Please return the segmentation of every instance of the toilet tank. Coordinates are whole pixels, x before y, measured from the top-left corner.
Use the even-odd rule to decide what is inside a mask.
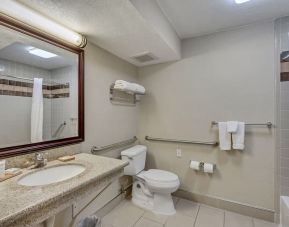
[[[122,161],[123,160],[128,161],[129,163],[129,165],[124,168],[124,173],[125,175],[134,176],[136,175],[143,170],[144,170],[146,158],[146,155],[147,147],[142,145],[137,145],[133,147],[132,147],[121,152]]]

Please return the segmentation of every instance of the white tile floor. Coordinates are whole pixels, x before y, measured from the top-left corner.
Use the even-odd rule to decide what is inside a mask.
[[[174,198],[176,206],[177,213],[172,216],[156,215],[151,212],[142,209],[132,204],[131,201],[124,201],[121,203],[102,219],[102,227],[278,227],[274,224],[235,213],[219,209],[205,205],[182,199]]]

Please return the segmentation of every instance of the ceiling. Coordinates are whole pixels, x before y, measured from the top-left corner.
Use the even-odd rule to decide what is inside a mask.
[[[146,53],[150,53],[157,58],[153,63],[158,63],[177,59],[176,53],[172,50],[159,34],[143,17],[129,0],[83,0],[79,1],[75,0],[17,0],[20,2],[39,12],[43,15],[71,29],[81,33],[88,37],[89,41],[127,61],[138,66],[146,65],[135,61],[132,57]]]
[[[72,65],[76,65],[78,61],[78,55],[50,44],[23,34],[2,26],[0,26],[0,59],[3,59],[24,64],[48,70],[51,70]],[[58,56],[51,58],[47,58],[47,59],[36,56],[29,53],[28,49],[32,47],[39,48],[46,51],[56,54]]]
[[[179,1],[173,0],[157,0],[160,6],[181,39],[195,37],[228,29],[233,27],[245,25],[260,21],[289,15],[289,0],[252,0],[249,2],[242,4],[235,4],[234,0],[183,0]]]
[[[144,53],[150,53],[157,59],[147,64],[153,64],[180,59],[180,54],[166,42],[173,39],[161,35],[161,29],[154,24],[155,15],[150,14],[149,7],[145,7],[153,1],[156,1],[160,12],[168,22],[172,28],[173,32],[177,33],[178,39],[190,38],[256,22],[277,18],[282,16],[289,15],[289,0],[251,0],[251,2],[239,5],[235,4],[234,0],[142,0],[146,2],[130,0],[80,0],[17,0],[20,2],[39,12],[45,16],[63,25],[87,36],[90,42],[97,45],[119,57],[137,66],[148,65],[145,63],[138,63],[131,57],[140,55]],[[133,3],[138,2],[137,6],[145,8],[138,8]],[[147,13],[146,17],[141,13]]]
[[[68,59],[67,56],[63,56],[59,55],[55,57],[45,59],[31,54],[26,50],[32,46],[23,43],[17,42],[13,42],[13,43],[1,49],[0,50],[0,59],[3,59],[28,65],[48,70],[51,70],[69,66],[76,65],[77,65],[77,55],[74,56],[74,58],[70,56]]]

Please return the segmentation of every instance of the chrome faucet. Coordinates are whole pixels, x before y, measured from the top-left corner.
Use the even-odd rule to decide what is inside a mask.
[[[45,166],[47,163],[47,159],[45,158],[43,153],[35,153],[35,164],[34,168],[39,168]]]

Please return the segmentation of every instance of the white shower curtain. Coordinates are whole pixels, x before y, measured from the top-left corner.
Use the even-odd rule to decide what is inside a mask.
[[[32,97],[32,102],[31,121],[31,141],[32,143],[41,142],[43,141],[43,100],[42,81],[44,79],[38,78],[34,78],[33,92]]]

